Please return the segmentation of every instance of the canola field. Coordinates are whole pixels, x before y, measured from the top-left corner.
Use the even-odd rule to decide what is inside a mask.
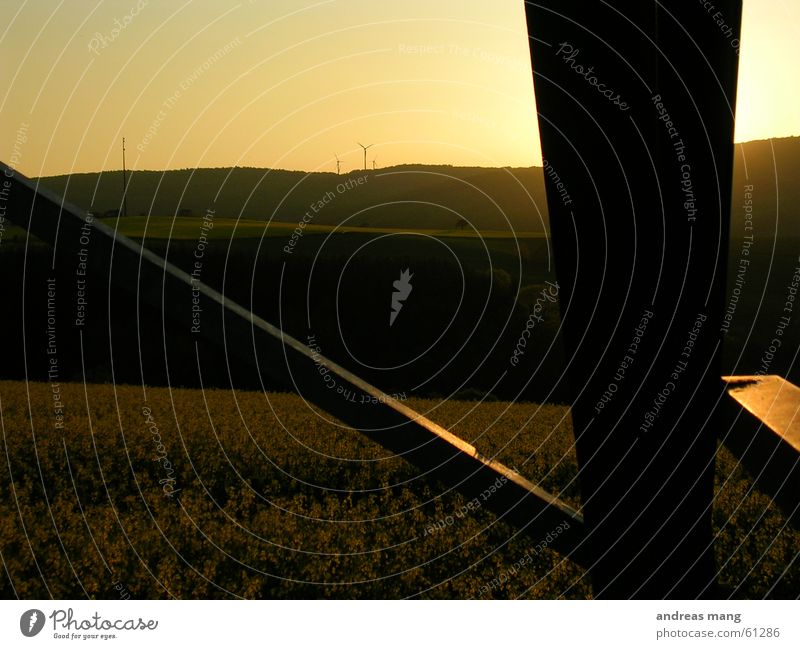
[[[417,475],[416,468],[290,394],[0,381],[0,422],[4,460],[0,465],[0,592],[4,598],[572,598],[591,598],[591,583],[581,567],[546,546],[521,537],[483,508],[465,510],[466,499]],[[750,480],[727,451],[719,449],[714,513],[719,581],[736,597],[796,597],[800,592],[800,572],[796,561],[800,537],[766,496],[753,490]],[[578,508],[580,503],[570,421],[564,406],[408,399],[409,404]]]

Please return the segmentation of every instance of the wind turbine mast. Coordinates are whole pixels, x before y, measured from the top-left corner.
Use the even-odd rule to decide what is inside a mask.
[[[365,145],[361,144],[359,141],[358,145],[361,146],[364,151],[364,169],[366,172],[367,168],[367,152],[366,154],[367,149],[373,146],[375,144]]]
[[[340,173],[340,159],[339,159],[337,154],[334,154],[336,161],[337,175],[341,174]]]

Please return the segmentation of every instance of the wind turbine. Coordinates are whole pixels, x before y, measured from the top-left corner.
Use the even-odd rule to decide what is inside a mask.
[[[372,168],[374,172],[376,168],[376,157],[374,157],[372,161]]]
[[[366,172],[367,168],[367,155],[366,153],[367,149],[374,145],[375,144],[366,145],[366,146],[360,143],[358,143],[359,147],[360,145],[364,151],[364,169]]]
[[[340,159],[339,159],[337,154],[334,154],[336,161],[337,175],[341,174],[340,173]]]

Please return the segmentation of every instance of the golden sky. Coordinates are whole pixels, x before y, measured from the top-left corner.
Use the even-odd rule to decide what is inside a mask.
[[[0,0],[5,24],[0,27],[0,158],[32,176],[121,168],[121,138],[125,136],[129,169],[162,169],[234,165],[335,171],[334,153],[340,156],[343,171],[364,165],[358,142],[376,145],[367,151],[369,167],[415,162],[492,166],[541,164],[522,0],[407,0],[389,3],[382,0],[113,0]],[[740,141],[800,134],[797,64],[800,59],[800,4],[794,0],[745,0],[736,139]]]

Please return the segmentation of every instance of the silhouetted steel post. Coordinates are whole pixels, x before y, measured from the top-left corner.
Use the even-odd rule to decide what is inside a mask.
[[[733,131],[741,0],[718,0],[712,10],[687,0],[586,2],[574,0],[543,0],[526,4],[548,200],[573,401],[573,416],[595,595],[601,597],[690,598],[714,595],[715,575],[712,551],[711,509],[716,441],[715,410],[723,391],[719,366],[720,325],[725,284],[733,158]]]

